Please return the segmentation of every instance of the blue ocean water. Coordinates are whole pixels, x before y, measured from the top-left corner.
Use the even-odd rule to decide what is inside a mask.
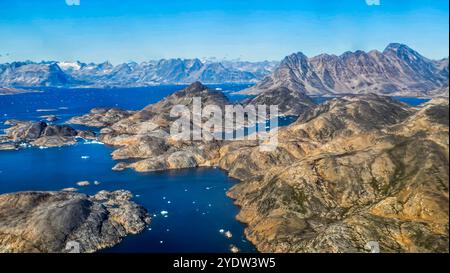
[[[135,201],[147,208],[153,216],[152,223],[140,234],[126,237],[119,245],[103,251],[108,252],[228,252],[231,244],[235,245],[244,252],[252,252],[256,251],[253,245],[244,238],[244,225],[234,220],[239,208],[224,193],[237,182],[218,169],[206,168],[148,173],[137,173],[131,170],[114,173],[111,169],[115,164],[110,155],[112,150],[109,146],[81,141],[77,145],[58,148],[45,149],[31,148],[18,151],[0,151],[0,193],[34,190],[58,190],[74,186],[84,193],[93,194],[100,190],[128,189],[135,194]],[[56,123],[63,123],[71,117],[83,114],[95,107],[116,107],[135,110],[140,109],[149,104],[155,102],[185,86],[154,86],[156,87],[120,89],[46,89],[42,92],[0,96],[0,130],[5,127],[2,122],[9,119],[40,120],[42,115],[56,114],[61,119]],[[209,87],[221,89],[234,101],[244,98],[231,93],[249,86],[232,84],[230,85],[213,85]],[[427,101],[414,98],[395,98],[405,102],[416,105]],[[295,117],[286,117],[280,120],[280,126],[286,125],[294,121]],[[218,231],[222,229],[232,231],[233,237],[229,240]],[[77,186],[75,182],[89,180],[91,185],[84,187]],[[315,98],[317,102],[323,102],[326,98]],[[93,185],[93,181],[99,181],[100,185]],[[166,215],[160,213],[167,210]]]
[[[152,222],[143,233],[126,237],[123,242],[104,252],[228,252],[231,244],[235,245],[243,252],[252,252],[256,251],[253,245],[244,238],[244,225],[235,220],[238,210],[231,199],[226,196],[226,191],[237,182],[218,169],[206,168],[148,173],[137,173],[131,170],[116,172],[110,170],[115,164],[110,155],[112,150],[109,146],[81,141],[76,145],[67,147],[44,149],[32,148],[16,151],[0,151],[0,193],[34,190],[58,190],[74,186],[84,193],[93,194],[101,190],[128,189],[135,195],[135,201],[147,208],[153,216]],[[53,89],[40,93],[31,93],[7,96],[0,96],[0,122],[9,119],[39,120],[41,115],[54,114],[61,117],[60,123],[74,116],[88,112],[92,107],[120,107],[126,109],[140,109],[149,104],[157,101],[183,87],[177,86],[159,86],[146,88],[97,90],[93,89]],[[84,187],[77,186],[75,182],[89,180],[91,185]],[[231,231],[233,237],[228,239],[218,230]],[[234,85],[219,87],[225,90],[242,87]],[[93,185],[93,181],[99,181],[100,185]],[[167,210],[165,215],[160,213]]]

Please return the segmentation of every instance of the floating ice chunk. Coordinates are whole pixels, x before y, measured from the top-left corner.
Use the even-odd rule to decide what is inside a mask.
[[[161,199],[165,200],[167,198],[165,196]]]
[[[163,216],[168,214],[168,211],[163,210],[159,213],[161,213],[162,216],[163,214]]]
[[[237,246],[233,245],[230,245],[230,252],[234,253],[238,253],[240,250]]]
[[[139,198],[141,196],[138,194],[136,194],[135,197]]]
[[[219,233],[223,233],[222,234],[225,232],[224,229],[219,229]]]
[[[209,190],[211,189],[211,187],[207,187],[204,189]]]
[[[98,185],[102,182],[97,181],[94,181],[94,185]]]
[[[36,112],[50,112],[57,111],[57,109],[37,109]]]
[[[153,228],[148,228],[148,231],[151,231],[152,229]]]
[[[83,155],[85,156],[81,156],[81,159],[85,160],[90,158],[90,156]]]
[[[71,187],[67,188],[62,189],[62,191],[73,192],[78,190],[78,189]]]
[[[212,207],[212,205],[210,204],[208,204],[208,207]]]
[[[227,231],[223,233],[226,238],[232,238],[233,235],[232,234],[228,229]]]
[[[165,243],[161,240],[160,243],[161,244]]]
[[[171,204],[171,201],[167,201],[168,204]]]
[[[82,181],[75,183],[79,186],[86,186],[90,185],[90,182],[88,181]]]
[[[85,140],[83,144],[89,145],[92,144],[104,145],[104,143],[97,140]]]

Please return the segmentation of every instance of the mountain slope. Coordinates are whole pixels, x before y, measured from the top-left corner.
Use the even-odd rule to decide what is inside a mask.
[[[382,52],[374,50],[367,53],[363,51],[347,52],[339,56],[324,54],[309,58],[300,52],[292,54],[284,58],[279,67],[269,76],[264,79],[255,86],[241,92],[245,94],[257,94],[280,86],[311,95],[364,94],[369,92],[390,95],[401,95],[424,96],[439,92],[433,90],[439,90],[448,85],[448,59],[437,61],[429,60],[407,46],[402,44],[392,43]]]
[[[14,62],[14,63],[2,65],[0,69],[0,86],[64,86],[78,83],[72,77],[63,72],[57,64],[53,62],[48,63]]]

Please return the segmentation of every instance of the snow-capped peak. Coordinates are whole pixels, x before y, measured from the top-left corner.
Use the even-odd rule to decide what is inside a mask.
[[[59,62],[57,63],[59,67],[63,70],[77,70],[81,69],[81,63],[77,61],[78,62],[67,62],[63,61],[65,62]]]

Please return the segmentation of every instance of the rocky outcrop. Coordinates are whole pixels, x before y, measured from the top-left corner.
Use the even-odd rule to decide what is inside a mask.
[[[102,191],[93,196],[71,192],[21,192],[0,195],[0,252],[68,252],[73,251],[92,252],[115,245],[120,242],[122,238],[128,234],[136,234],[143,230],[150,221],[149,215],[144,208],[130,201],[132,195],[129,191],[120,190],[115,192]]]
[[[200,98],[202,106],[209,105],[217,105],[223,109],[225,105],[230,104],[227,98],[220,91],[212,90],[197,82],[188,87],[171,95],[158,103],[150,105],[128,117],[121,120],[112,125],[101,130],[100,138],[101,142],[118,147],[112,154],[113,158],[122,160],[129,159],[134,159],[131,163],[120,163],[113,169],[118,170],[128,167],[141,171],[150,171],[181,168],[187,168],[205,165],[210,165],[210,161],[218,150],[219,145],[219,141],[187,140],[177,139],[170,135],[170,126],[174,120],[180,117],[171,117],[170,112],[175,105],[182,105],[192,109],[194,98]],[[190,120],[190,126],[202,126],[197,122]]]
[[[71,124],[79,124],[91,127],[95,127],[100,128],[104,127],[109,126],[121,120],[130,116],[135,112],[131,111],[126,111],[121,109],[115,108],[94,108],[87,114],[80,117],[73,117],[66,123]]]
[[[66,145],[71,145],[76,143],[76,138],[78,137],[88,139],[95,139],[95,133],[90,131],[78,131],[67,125],[50,125],[45,122],[35,122],[25,121],[9,120],[4,123],[12,127],[5,129],[5,135],[0,137],[0,150],[4,149],[5,151],[9,146],[9,149],[18,148],[26,144],[42,147],[58,147]]]
[[[448,59],[433,61],[424,57],[417,52],[405,45],[394,43],[387,46],[383,53],[376,50],[368,52],[361,51],[347,52],[339,56],[324,54],[309,58],[300,52],[287,56],[273,73],[254,86],[241,92],[247,94],[258,94],[268,90],[280,87],[285,87],[305,94],[313,95],[360,94],[374,93],[393,96],[435,96],[444,86],[448,86]]]
[[[303,93],[291,90],[285,87],[279,87],[277,88],[268,90],[245,102],[246,104],[255,105],[277,105],[280,114],[287,116],[298,116],[304,112],[307,109],[315,105],[314,101],[309,97]]]

